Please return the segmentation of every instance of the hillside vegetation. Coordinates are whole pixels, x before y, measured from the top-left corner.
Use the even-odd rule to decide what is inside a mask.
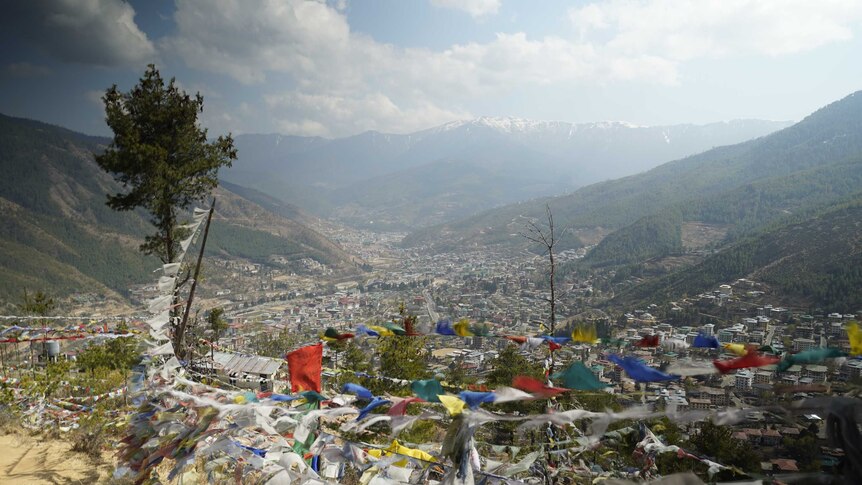
[[[0,169],[5,174],[0,179],[0,272],[0,303],[19,300],[23,288],[44,290],[58,296],[91,292],[119,299],[125,295],[130,285],[152,281],[151,270],[159,265],[157,258],[144,256],[138,250],[142,237],[151,230],[145,214],[138,212],[116,212],[105,206],[106,194],[118,190],[113,180],[96,166],[92,156],[106,145],[107,139],[86,136],[43,123],[0,115]],[[341,248],[301,222],[290,219],[287,209],[278,215],[224,188],[216,190],[217,214],[208,248],[209,253],[227,258],[243,258],[265,263],[272,254],[289,258],[311,258],[327,264],[348,267],[352,258]]]

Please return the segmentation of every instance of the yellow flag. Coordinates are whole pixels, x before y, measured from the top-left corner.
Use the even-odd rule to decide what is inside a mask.
[[[851,352],[850,350],[851,355],[862,355],[862,330],[859,326],[857,322],[852,321],[847,324],[846,328],[850,342]]]
[[[464,337],[470,337],[475,335],[469,330],[469,321],[466,319],[462,319],[452,325],[453,329],[457,335]]]
[[[572,339],[574,342],[589,343],[591,344],[596,342],[598,340],[595,328],[577,327],[572,331]]]
[[[385,327],[376,325],[372,325],[368,326],[368,328],[376,332],[381,336],[392,336],[396,335],[392,331]]]
[[[439,395],[440,402],[445,406],[451,416],[461,414],[466,404],[464,401],[457,397],[449,395]]]
[[[747,353],[747,349],[744,344],[736,343],[728,343],[723,345],[724,349],[738,356],[745,356]]]

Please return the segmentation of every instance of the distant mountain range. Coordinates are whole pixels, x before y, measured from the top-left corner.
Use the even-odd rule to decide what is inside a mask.
[[[692,223],[720,229],[706,245],[718,252],[693,267],[679,270],[657,281],[650,281],[619,296],[617,301],[633,301],[700,291],[721,281],[750,275],[760,277],[799,295],[803,303],[839,305],[849,311],[862,300],[835,296],[846,293],[848,289],[835,281],[862,283],[859,270],[841,268],[858,268],[860,250],[859,205],[862,195],[862,91],[822,108],[791,127],[758,139],[714,149],[659,166],[644,173],[585,187],[570,194],[502,207],[453,223],[435,226],[412,232],[403,243],[408,246],[424,246],[437,251],[478,244],[525,245],[525,241],[516,234],[522,232],[526,219],[542,220],[546,204],[551,207],[558,227],[572,228],[564,238],[568,247],[598,242],[588,253],[583,264],[589,267],[637,265],[685,252],[684,229]]]
[[[0,219],[0,303],[19,300],[24,288],[47,291],[56,296],[93,292],[122,301],[129,285],[152,281],[152,269],[159,264],[156,258],[142,256],[137,249],[143,235],[152,231],[144,213],[114,212],[105,205],[106,193],[117,191],[118,185],[94,163],[93,154],[102,150],[110,140],[88,136],[39,122],[0,115]],[[261,204],[272,204],[267,209],[241,195],[243,189],[221,187],[216,190],[217,210],[207,250],[209,254],[266,262],[271,254],[294,259],[307,257],[336,266],[350,267],[352,258],[343,249],[309,227],[303,213],[287,204],[260,197]],[[247,190],[249,197],[254,198],[255,192]]]
[[[271,135],[241,135],[236,138],[240,161],[222,175],[225,179],[350,225],[401,229],[427,226],[466,217],[485,209],[527,199],[569,192],[583,185],[640,172],[663,162],[712,148],[755,138],[790,125],[786,122],[742,120],[714,124],[643,127],[617,122],[579,124],[509,118],[483,118],[454,122],[411,134],[399,135],[371,132],[340,139]]]

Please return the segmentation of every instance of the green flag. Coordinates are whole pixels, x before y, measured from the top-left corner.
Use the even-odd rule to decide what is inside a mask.
[[[429,402],[440,402],[438,396],[445,393],[440,383],[434,379],[428,380],[419,380],[411,382],[411,388],[416,396]]]
[[[553,374],[551,378],[558,381],[564,388],[588,391],[605,389],[606,385],[599,381],[597,377],[580,361],[575,361],[566,370]]]

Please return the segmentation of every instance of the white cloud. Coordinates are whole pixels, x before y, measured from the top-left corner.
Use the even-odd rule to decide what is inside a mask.
[[[61,61],[108,66],[140,65],[154,60],[156,52],[154,45],[138,27],[134,20],[135,12],[132,6],[121,0],[29,0],[20,2],[7,2],[4,6],[4,20],[0,20],[0,27],[12,30]]]
[[[48,75],[52,74],[52,70],[48,66],[37,65],[27,62],[22,62],[18,63],[10,63],[4,67],[4,72],[10,76],[17,77],[27,78],[48,76]]]
[[[431,0],[431,4],[438,7],[454,9],[465,11],[475,18],[497,13],[501,4],[501,0]]]
[[[446,49],[403,48],[378,42],[366,35],[352,32],[344,14],[325,2],[293,0],[261,2],[254,10],[238,0],[178,0],[175,16],[177,34],[162,41],[161,49],[179,55],[189,67],[224,73],[246,84],[267,84],[269,114],[285,132],[339,136],[370,129],[403,133],[471,115],[464,106],[474,99],[533,86],[575,82],[602,83],[636,79],[640,82],[672,84],[678,80],[674,62],[648,53],[620,54],[586,43],[558,37],[530,38],[524,33],[499,34],[490,42],[453,45]]]
[[[569,16],[582,41],[590,41],[625,55],[655,55],[676,61],[685,61],[698,58],[753,54],[775,56],[808,51],[824,45],[852,39],[854,27],[862,20],[862,2],[856,0],[717,0],[613,0],[593,3],[569,10]]]

